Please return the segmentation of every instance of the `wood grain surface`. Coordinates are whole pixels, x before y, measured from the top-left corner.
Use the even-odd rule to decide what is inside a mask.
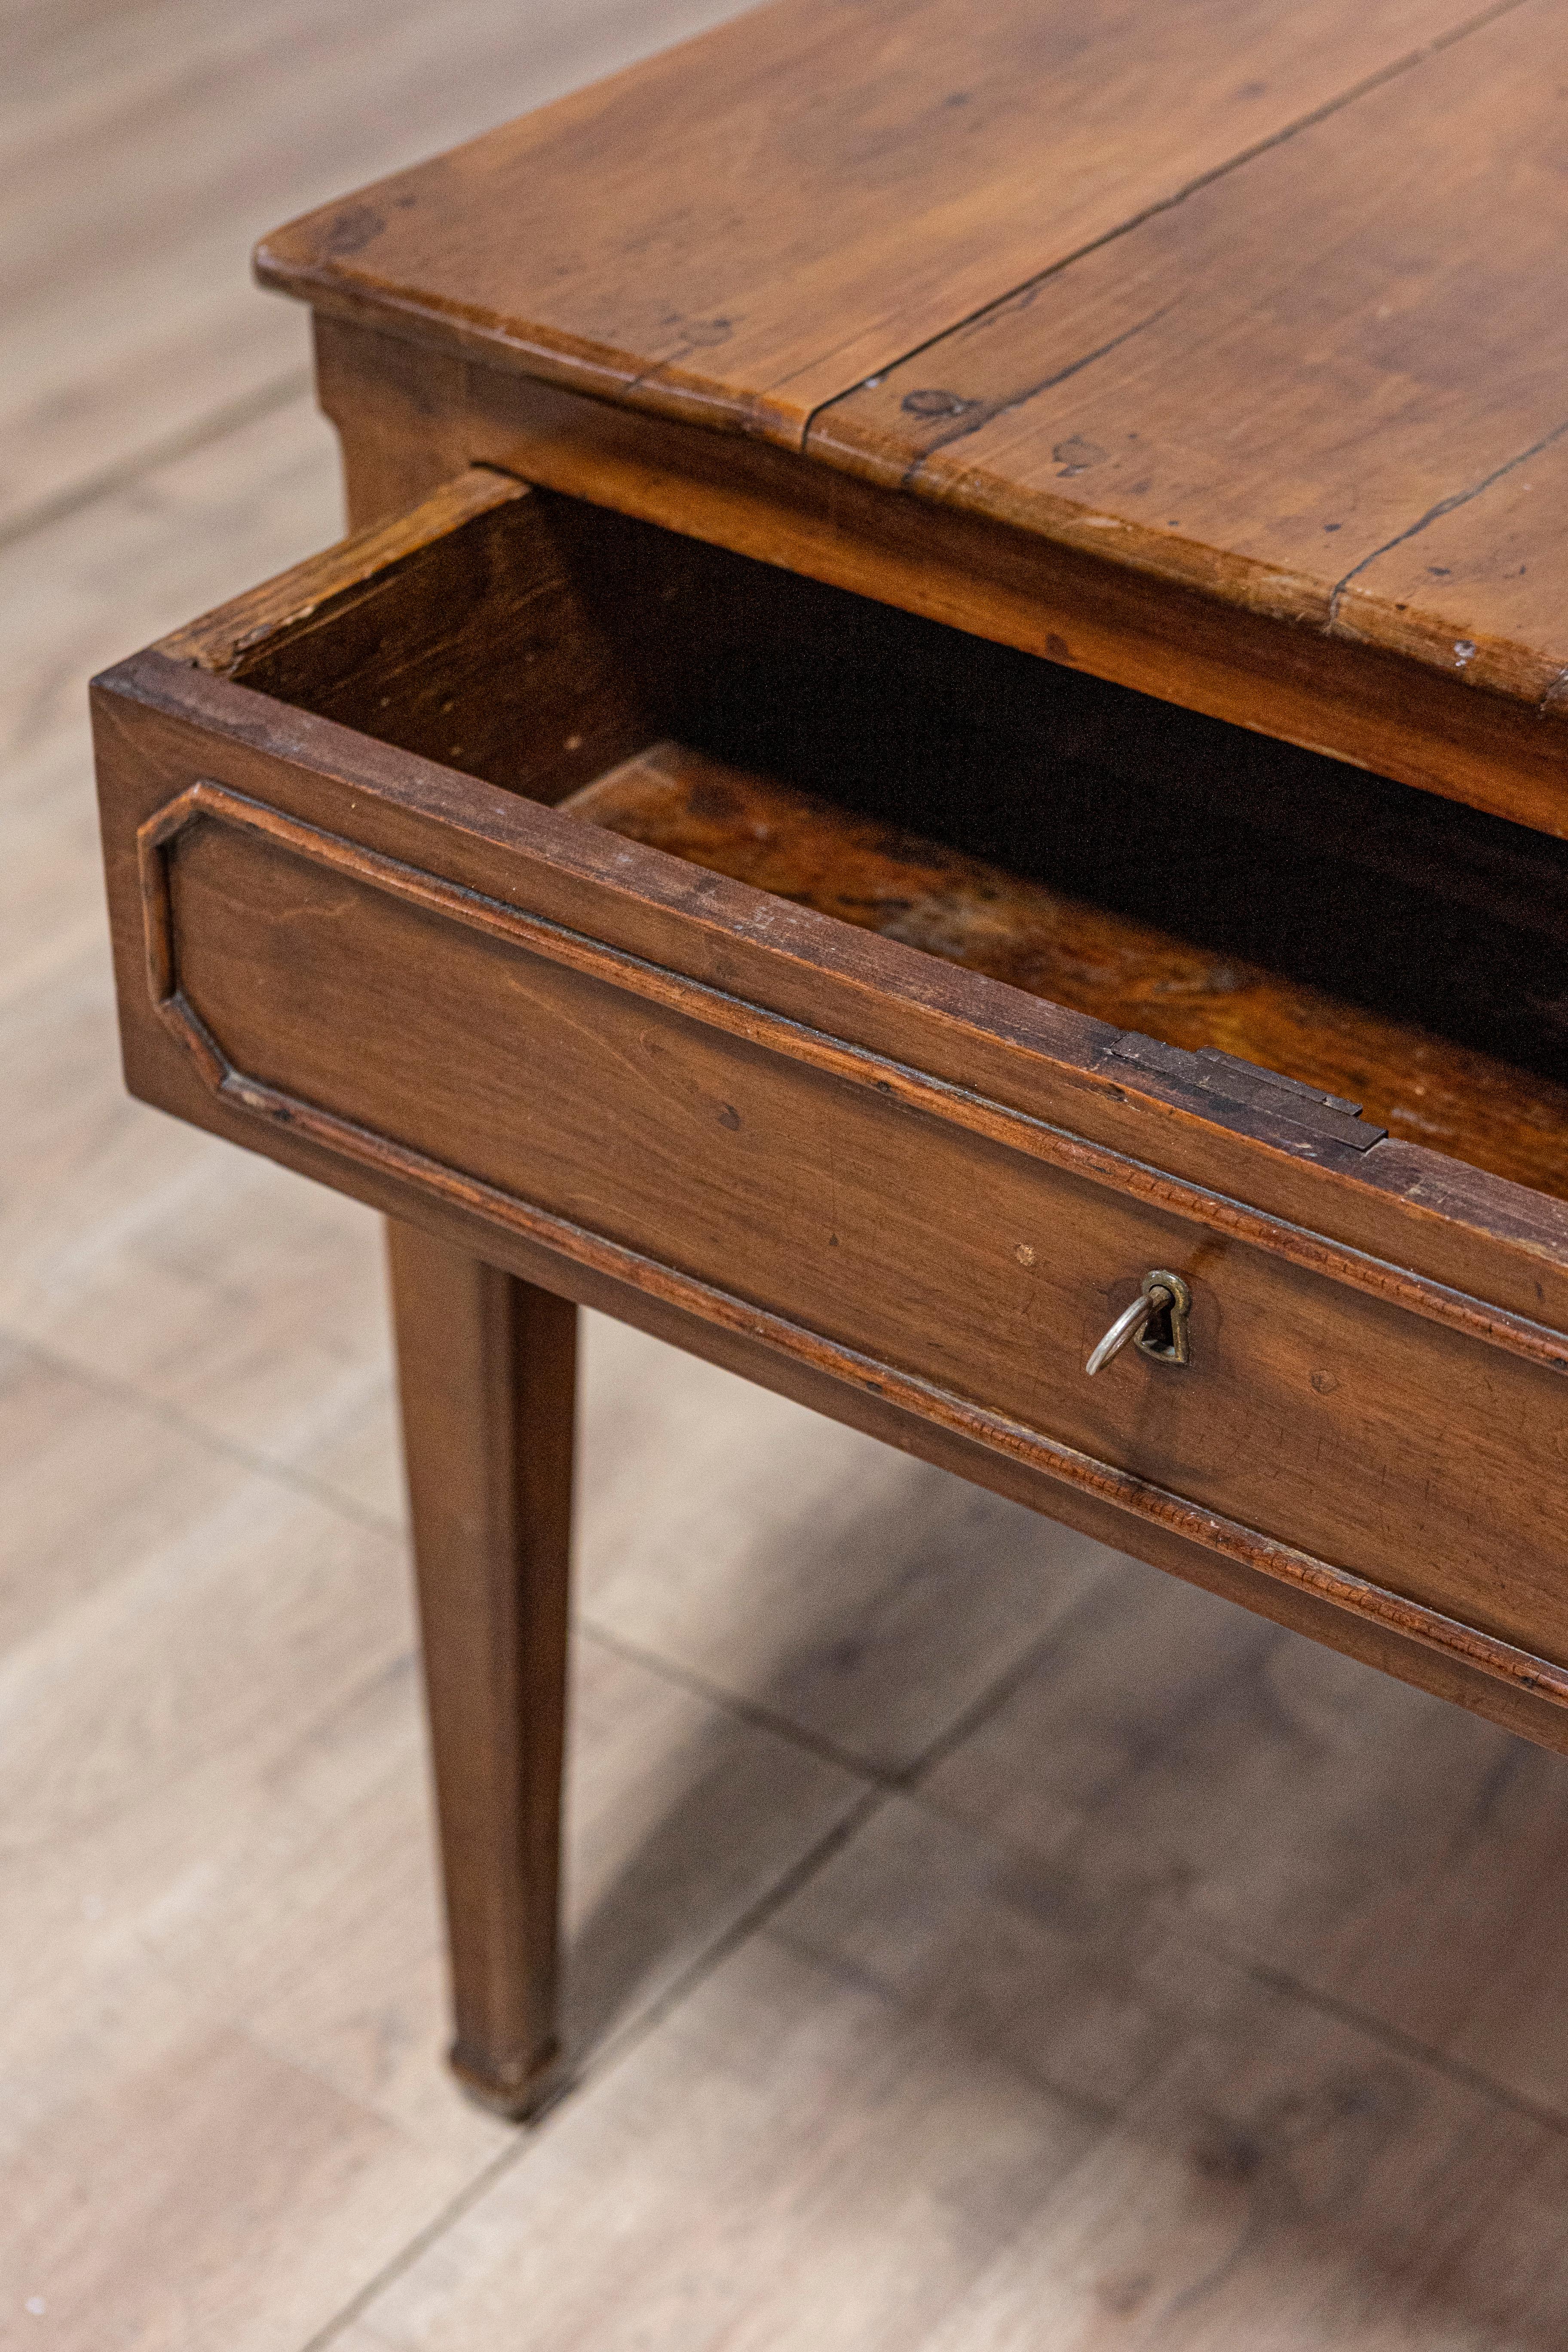
[[[32,273],[6,312],[7,482],[30,537],[0,551],[8,658],[0,689],[0,1694],[4,1694],[0,2121],[6,2223],[0,2343],[74,2352],[514,2352],[521,2326],[595,2352],[729,2339],[791,2352],[1033,2352],[1043,2329],[1159,2352],[1521,2351],[1568,2337],[1560,2223],[1568,2126],[1563,1765],[1502,1731],[622,1325],[590,1316],[568,1853],[567,1998],[577,2085],[543,2126],[521,2136],[453,2095],[438,2063],[444,1994],[375,1219],[355,1202],[125,1099],[114,1045],[80,679],[335,535],[340,499],[329,437],[299,393],[297,320],[245,290],[243,243],[256,227],[685,30],[697,12],[641,5],[214,11],[191,0],[79,1],[6,19],[5,236]],[[467,460],[429,412],[419,496]],[[520,31],[549,73],[502,78]]]
[[[956,0],[876,0],[847,12],[826,0],[776,0],[693,44],[269,236],[258,253],[262,278],[320,304],[368,312],[644,403],[763,431],[795,446],[817,407],[983,307],[1356,94],[1489,14],[1455,0],[1334,0],[1305,11],[1268,0],[1187,0],[1137,21],[1110,4],[1068,11],[1004,0],[978,19]]]
[[[829,467],[1073,551],[1135,583],[1149,643],[1181,637],[1177,591],[1277,628],[1279,662],[1315,668],[1313,716],[1288,716],[1265,681],[1235,718],[1423,782],[1419,765],[1368,751],[1342,704],[1353,669],[1289,644],[1301,635],[1372,649],[1463,690],[1452,731],[1493,730],[1506,765],[1511,715],[1529,714],[1554,788],[1481,802],[1562,831],[1567,646],[1555,508],[1564,328],[1556,260],[1565,232],[1558,126],[1568,55],[1552,0],[1506,0],[1487,10],[1191,5],[1141,19],[1137,39],[1115,12],[960,9],[956,0],[889,0],[845,17],[823,0],[781,0],[689,47],[280,232],[261,248],[261,274],[336,316],[426,341],[433,354],[590,391],[632,409],[764,436]],[[1140,684],[1132,667],[1053,621],[1060,657]],[[456,416],[485,398],[458,376],[437,407]],[[694,184],[687,128],[701,117],[702,166]],[[458,428],[464,454],[496,455],[470,425]]]
[[[1048,532],[1279,618],[1388,647],[1497,694],[1547,708],[1568,663],[1551,458],[1568,428],[1562,387],[1568,327],[1556,264],[1565,233],[1561,159],[1568,28],[1550,0],[1531,0],[1423,63],[924,349],[814,420],[810,446],[882,480]]]

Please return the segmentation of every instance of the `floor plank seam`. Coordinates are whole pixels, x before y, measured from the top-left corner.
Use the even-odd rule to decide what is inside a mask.
[[[1568,2116],[1519,2095],[1480,2070],[1431,2048],[1415,2037],[1348,2002],[1293,1978],[1288,1972],[1234,1955],[1226,1955],[1237,1960],[1252,1981],[1363,2033],[1410,2062],[1420,2064],[1560,2138],[1568,2138]]]
[[[482,2195],[523,2158],[535,2133],[584,2091],[606,2078],[741,1946],[763,1927],[869,1821],[887,1801],[888,1792],[878,1787],[865,1790],[853,1806],[744,1911],[628,2027],[610,2036],[577,2067],[567,2072],[559,2091],[530,2123],[518,2126],[515,2138],[374,2274],[325,2326],[299,2347],[299,2352],[325,2352],[432,2246],[463,2218]]]
[[[883,1766],[803,1727],[784,1715],[719,1685],[663,1654],[629,1641],[593,1617],[578,1617],[575,1631],[632,1664],[652,1671],[739,1719],[788,1739],[793,1744],[889,1793],[916,1791],[923,1779],[978,1728],[1035,1673],[1050,1646],[1069,1631],[1080,1611],[1090,1607],[1094,1595],[1087,1593],[1063,1618],[1009,1666],[906,1764]]]
[[[593,1618],[580,1617],[574,1631],[628,1663],[659,1675],[664,1679],[749,1726],[773,1733],[816,1758],[889,1791],[902,1785],[900,1769],[884,1769],[765,1706],[726,1689],[665,1654],[628,1640]]]
[[[98,501],[129,487],[149,473],[205,448],[244,426],[273,414],[312,393],[312,373],[308,365],[291,369],[119,460],[39,499],[0,524],[1,551],[83,512]]]
[[[761,1929],[845,1847],[888,1801],[889,1792],[875,1787],[867,1789],[803,1855],[799,1856],[652,2001],[646,2011],[617,2032],[611,2032],[578,2071],[569,2070],[557,2105],[582,2086],[596,2080],[640,2042],[704,1983],[731,1953]]]
[[[926,1779],[976,1731],[991,1719],[1038,1669],[1052,1649],[1069,1637],[1079,1616],[1094,1608],[1096,1594],[1091,1591],[1082,1595],[1066,1613],[1033,1643],[944,1728],[939,1732],[916,1759],[891,1779],[890,1786],[910,1794],[918,1791]]]
[[[1126,2097],[1113,2101],[1096,2098],[1067,2083],[1052,2081],[1042,2073],[1016,2063],[1004,2053],[993,2053],[991,2062],[1026,2093],[1070,2113],[1101,2134],[1116,2126],[1130,2101],[1150,2078],[1146,2073]],[[899,1991],[879,1978],[873,1969],[858,1965],[841,1954],[826,1950],[785,1927],[774,1925],[765,1929],[770,1942],[854,1993],[864,1995],[895,2010],[902,2006]]]
[[[226,1460],[329,1509],[352,1525],[405,1544],[407,1532],[403,1519],[380,1514],[358,1504],[330,1485],[274,1458],[254,1451],[192,1419],[179,1409],[93,1367],[86,1367],[14,1327],[0,1325],[0,1338],[44,1369],[77,1381],[94,1394],[113,1400],[186,1438],[217,1459]]]
[[[505,2147],[464,2186],[338,2313],[300,2346],[300,2352],[325,2352],[357,2320],[381,2293],[407,2273],[415,2262],[448,2230],[457,2224],[487,2190],[516,2162],[525,2142],[521,2126],[519,2143]],[[553,2113],[556,2102],[545,2113]]]

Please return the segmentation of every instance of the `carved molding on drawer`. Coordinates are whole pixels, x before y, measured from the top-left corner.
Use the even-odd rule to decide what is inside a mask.
[[[1256,1245],[1296,1265],[1558,1371],[1568,1372],[1568,1347],[1561,1334],[1419,1276],[921,1072],[857,1046],[322,830],[205,780],[164,805],[138,833],[151,995],[162,1017],[190,1052],[207,1084],[232,1100],[276,1118],[282,1095],[235,1067],[183,990],[168,875],[168,853],[182,832],[201,821],[236,826],[385,894],[849,1082],[1238,1241]],[[331,1112],[312,1110],[312,1118],[334,1121]]]
[[[401,903],[649,1002],[1080,1177],[1286,1259],[1547,1368],[1563,1369],[1563,1342],[1552,1334],[997,1106],[353,844],[205,782],[180,794],[140,830],[149,986],[161,1017],[191,1055],[205,1084],[229,1106],[299,1134],[357,1165],[400,1180],[611,1282],[628,1286],[707,1324],[728,1329],[992,1452],[1160,1526],[1275,1582],[1305,1591],[1568,1710],[1568,1668],[1248,1526],[927,1378],[637,1248],[236,1064],[184,986],[170,854],[189,827],[225,826]]]

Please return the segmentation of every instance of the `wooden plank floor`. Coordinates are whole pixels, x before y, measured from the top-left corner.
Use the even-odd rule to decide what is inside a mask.
[[[723,13],[722,0],[481,0],[458,12],[412,0],[264,0],[242,12],[181,0],[60,0],[0,24],[5,175],[0,742],[0,2345],[54,2352],[1035,2352],[1128,2346],[1173,2352],[1559,2352],[1568,2341],[1568,1770],[1490,1728],[610,1325],[590,1327],[571,1823],[573,2090],[538,2130],[517,2133],[461,2102],[439,2068],[440,1968],[375,1228],[358,1209],[129,1104],[118,1086],[83,721],[87,672],[332,536],[336,457],[305,395],[303,320],[246,286],[247,241],[277,218]]]

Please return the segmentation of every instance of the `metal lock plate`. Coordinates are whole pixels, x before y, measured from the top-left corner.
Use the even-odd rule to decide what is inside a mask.
[[[1152,1269],[1142,1277],[1139,1297],[1115,1318],[1087,1360],[1085,1370],[1092,1378],[1131,1341],[1153,1361],[1185,1366],[1190,1360],[1188,1327],[1192,1295],[1184,1278],[1164,1269]]]

